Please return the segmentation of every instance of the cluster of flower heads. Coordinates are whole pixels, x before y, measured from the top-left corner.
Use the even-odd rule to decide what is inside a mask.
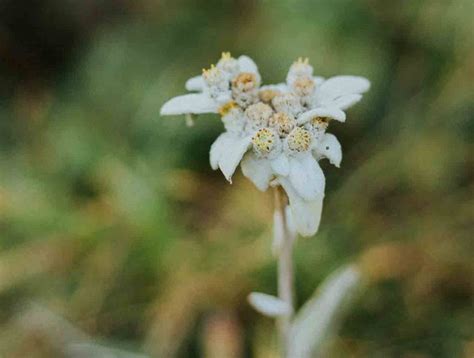
[[[210,161],[213,169],[220,169],[229,182],[240,162],[244,174],[263,192],[271,185],[281,185],[289,197],[291,221],[296,231],[305,236],[313,235],[319,226],[325,187],[325,177],[317,161],[326,158],[338,168],[342,159],[341,147],[336,137],[325,132],[332,119],[343,123],[346,118],[345,110],[359,101],[371,85],[366,78],[354,76],[338,76],[327,79],[313,75],[313,68],[306,59],[299,59],[290,66],[285,83],[263,86],[256,64],[247,56],[233,57],[228,53],[223,53],[221,59],[200,75],[186,81],[186,90],[197,92],[170,99],[161,109],[161,115],[216,113],[221,115],[225,130],[211,146]]]

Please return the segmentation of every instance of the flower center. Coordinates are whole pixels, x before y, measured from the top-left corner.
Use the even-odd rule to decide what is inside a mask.
[[[269,128],[263,128],[258,131],[255,134],[252,138],[252,142],[254,150],[257,154],[261,156],[265,156],[269,154],[275,147],[277,139],[275,132]]]
[[[285,94],[280,94],[274,97],[272,101],[273,106],[278,112],[282,112],[290,114],[294,116],[298,115],[303,109],[299,99],[295,94],[289,93],[283,93]]]
[[[268,105],[261,102],[251,105],[245,110],[245,114],[249,120],[252,127],[257,129],[268,126],[268,119],[272,116],[273,112],[272,108]]]
[[[311,136],[310,132],[300,127],[295,127],[290,133],[287,138],[287,144],[289,149],[294,152],[302,152],[306,151],[310,148],[311,140]]]
[[[256,75],[252,73],[242,72],[237,77],[233,79],[232,84],[233,89],[240,90],[238,91],[246,92],[256,88],[257,86],[257,82]]]
[[[311,95],[313,92],[315,87],[315,83],[312,77],[306,76],[304,77],[299,77],[292,82],[292,87],[296,95],[303,97]]]
[[[270,117],[269,121],[269,125],[277,130],[277,131],[280,136],[284,136],[288,134],[292,131],[296,124],[296,122],[294,118],[287,114],[282,112],[277,112]]]

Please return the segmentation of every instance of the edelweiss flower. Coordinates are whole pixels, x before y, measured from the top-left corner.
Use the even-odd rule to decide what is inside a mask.
[[[338,168],[342,159],[341,145],[334,135],[326,133],[330,120],[345,121],[346,116],[343,111],[361,99],[362,93],[368,90],[370,84],[365,78],[352,76],[337,76],[327,80],[313,76],[313,69],[307,60],[300,59],[291,65],[285,83],[260,87],[261,80],[256,64],[244,55],[235,60],[226,52],[217,64],[186,83],[186,89],[200,92],[174,98],[166,103],[161,110],[161,114],[205,113],[214,112],[220,114],[226,130],[216,140],[210,148],[210,162],[213,169],[220,169],[229,182],[240,162],[244,175],[254,183],[259,190],[266,191],[270,185],[281,185],[288,195],[291,218],[295,228],[301,235],[308,236],[315,234],[319,226],[325,187],[325,177],[317,161],[326,158]]]

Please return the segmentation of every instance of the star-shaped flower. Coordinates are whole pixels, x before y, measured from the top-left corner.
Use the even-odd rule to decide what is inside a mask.
[[[173,98],[162,107],[161,114],[184,114],[217,113],[221,115],[225,130],[212,145],[210,151],[210,162],[213,169],[220,169],[229,182],[240,163],[243,174],[253,182],[259,190],[266,191],[270,185],[281,185],[287,194],[293,223],[300,235],[309,236],[317,232],[320,220],[325,188],[325,177],[317,161],[326,158],[338,168],[342,159],[341,146],[336,137],[325,132],[331,120],[344,122],[346,118],[344,111],[362,98],[362,93],[368,90],[370,83],[364,77],[348,76],[338,76],[327,79],[313,76],[313,69],[307,60],[299,59],[291,65],[285,83],[260,87],[261,78],[256,65],[249,57],[243,56],[235,59],[225,52],[218,63],[202,74],[187,81],[186,89],[199,92]]]

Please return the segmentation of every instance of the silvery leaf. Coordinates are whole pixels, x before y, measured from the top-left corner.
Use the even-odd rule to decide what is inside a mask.
[[[348,266],[340,269],[328,277],[316,291],[312,298],[308,301],[304,305],[297,314],[292,325],[289,352],[289,357],[305,358],[326,356],[324,350],[328,341],[335,336],[348,307],[354,300],[356,289],[361,285],[361,275],[358,269],[354,266]]]

